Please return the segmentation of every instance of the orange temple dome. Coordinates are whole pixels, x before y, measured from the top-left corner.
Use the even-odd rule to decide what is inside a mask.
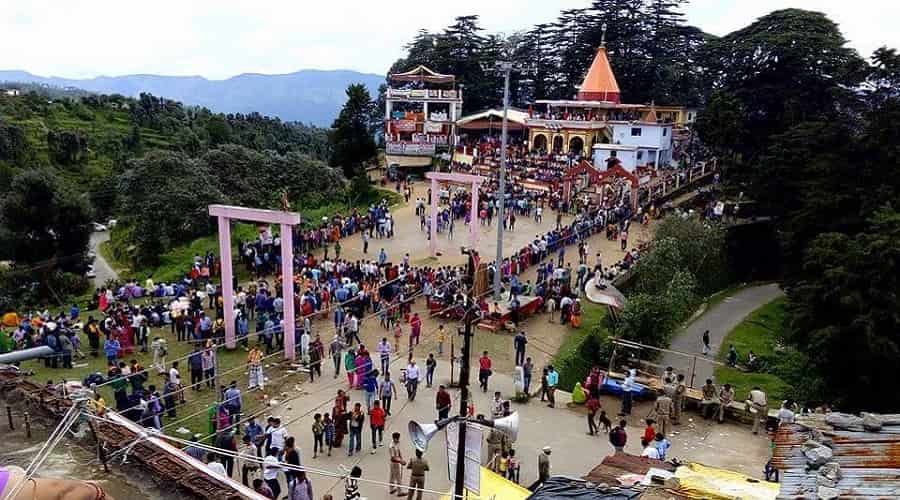
[[[605,44],[601,44],[582,84],[579,89],[577,96],[577,100],[588,101],[604,101],[620,104],[620,90],[609,61]]]

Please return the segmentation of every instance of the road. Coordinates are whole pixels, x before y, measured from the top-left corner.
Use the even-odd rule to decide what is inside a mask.
[[[93,263],[96,276],[95,275],[94,282],[97,287],[103,286],[107,280],[113,280],[118,279],[118,275],[103,257],[99,248],[102,243],[109,240],[109,231],[96,231],[91,234],[89,243],[90,251],[96,255]]]
[[[705,330],[710,330],[711,353],[708,357],[712,360],[718,352],[727,334],[749,315],[753,311],[783,294],[776,283],[744,288],[706,311],[698,318],[674,336],[670,345],[671,349],[686,353],[698,354],[694,386],[699,387],[709,378],[713,377],[714,365],[703,361],[702,350],[702,335]],[[671,353],[665,353],[660,362],[661,367],[672,366],[676,373],[684,373],[689,383],[694,358]]]

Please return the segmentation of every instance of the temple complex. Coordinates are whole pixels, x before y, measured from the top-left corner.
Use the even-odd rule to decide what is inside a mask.
[[[673,134],[694,121],[696,112],[679,106],[657,106],[653,104],[622,104],[620,87],[612,68],[604,41],[598,49],[574,100],[537,100],[525,123],[528,133],[528,143],[532,151],[589,159],[601,170],[610,164],[619,163],[626,171],[633,172],[639,167],[669,165],[673,159]]]

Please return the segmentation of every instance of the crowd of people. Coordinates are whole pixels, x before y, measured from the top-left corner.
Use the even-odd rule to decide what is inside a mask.
[[[93,301],[101,316],[84,318],[77,306],[55,316],[45,313],[25,316],[12,335],[20,348],[38,345],[59,346],[60,355],[46,357],[48,365],[70,366],[73,356],[105,356],[109,365],[106,374],[92,374],[84,384],[110,384],[117,409],[134,421],[160,430],[176,423],[187,391],[216,391],[218,402],[208,404],[209,429],[217,448],[238,452],[255,447],[255,456],[271,466],[202,454],[215,470],[219,462],[230,476],[236,469],[259,492],[312,492],[308,477],[290,473],[285,490],[279,489],[276,464],[293,464],[295,449],[273,420],[257,435],[253,418],[243,426],[242,388],[234,382],[220,386],[217,353],[225,338],[223,295],[215,283],[221,268],[217,258],[211,253],[195,256],[182,280],[173,283],[129,282],[98,290]],[[423,297],[428,310],[450,308],[462,302],[461,267],[414,267],[407,254],[392,262],[383,248],[370,260],[352,261],[341,257],[340,239],[363,230],[363,252],[367,255],[369,239],[393,236],[388,207],[378,205],[362,216],[339,217],[295,240],[295,308],[300,317],[293,327],[298,354],[310,378],[321,377],[329,357],[337,379],[342,368],[348,375],[348,389],[339,394],[332,410],[313,417],[314,457],[345,448],[350,456],[363,450],[362,430],[369,426],[373,454],[382,446],[384,428],[397,396],[404,388],[408,399],[415,400],[420,380],[430,389],[446,336],[440,328],[437,334],[437,352],[429,354],[420,368],[411,353],[422,337],[421,319],[412,306]],[[489,274],[500,272],[513,306],[521,295],[536,295],[565,324],[580,316],[579,290],[591,275],[610,273],[597,253],[593,272],[589,271],[587,236],[612,226],[616,234],[627,233],[631,217],[626,202],[577,215],[571,223],[562,224],[565,205],[548,205],[552,198],[522,189],[507,197],[508,229],[515,230],[515,217],[530,217],[540,223],[548,207],[556,210],[556,227],[499,264],[489,263]],[[256,278],[250,285],[235,285],[235,323],[238,341],[248,350],[249,390],[264,388],[263,360],[283,347],[286,326],[280,283],[280,239],[262,233],[258,240],[240,243],[242,261]],[[504,444],[489,459],[492,468],[517,481],[520,474],[514,449]],[[371,353],[359,340],[361,322],[367,317],[377,318],[386,335]],[[169,345],[163,337],[151,335],[151,328],[169,328],[175,342],[191,345],[189,356],[166,363]],[[443,197],[451,220],[466,217],[471,207],[468,193],[456,192]],[[541,396],[552,406],[559,374],[549,366],[541,374]],[[534,366],[518,336],[515,345],[528,392]],[[407,331],[410,355],[397,377],[390,375],[390,357],[398,356]],[[482,200],[483,223],[490,225],[498,202],[487,185]],[[434,392],[437,417],[446,416],[452,399],[443,385]],[[390,458],[392,479],[395,463],[407,468],[416,458],[406,458],[392,436]],[[490,375],[490,359],[485,352],[479,362],[485,392]],[[153,355],[153,364],[145,369],[136,358],[126,361],[137,350]],[[577,272],[563,259],[569,247],[578,247]],[[536,283],[518,278],[527,268],[538,266]],[[411,485],[424,484],[424,475],[412,473]],[[349,392],[358,390],[362,401],[350,404]],[[88,349],[79,345],[79,331],[88,337]],[[191,371],[190,384],[181,380],[184,367]],[[490,304],[481,299],[482,312],[490,314]],[[326,250],[318,256],[309,251],[324,246]],[[416,211],[426,212],[423,199]],[[399,479],[394,490],[402,491]]]

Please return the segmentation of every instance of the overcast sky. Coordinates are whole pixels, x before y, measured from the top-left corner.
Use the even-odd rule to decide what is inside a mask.
[[[348,69],[381,74],[403,53],[403,46],[421,28],[437,30],[451,23],[455,15],[478,14],[487,30],[507,32],[554,20],[561,9],[587,6],[590,0],[392,0],[379,2],[368,0],[303,0],[281,1],[259,0],[160,0],[143,2],[100,0],[1,0],[0,5],[0,69],[19,69],[45,76],[82,77],[144,73],[175,75],[198,75],[219,79],[246,72],[285,73],[307,68]],[[896,0],[790,0],[692,0],[685,9],[688,22],[718,36],[750,24],[754,19],[773,10],[790,6],[823,11],[839,24],[850,44],[866,57],[881,44],[900,48],[900,3]]]

